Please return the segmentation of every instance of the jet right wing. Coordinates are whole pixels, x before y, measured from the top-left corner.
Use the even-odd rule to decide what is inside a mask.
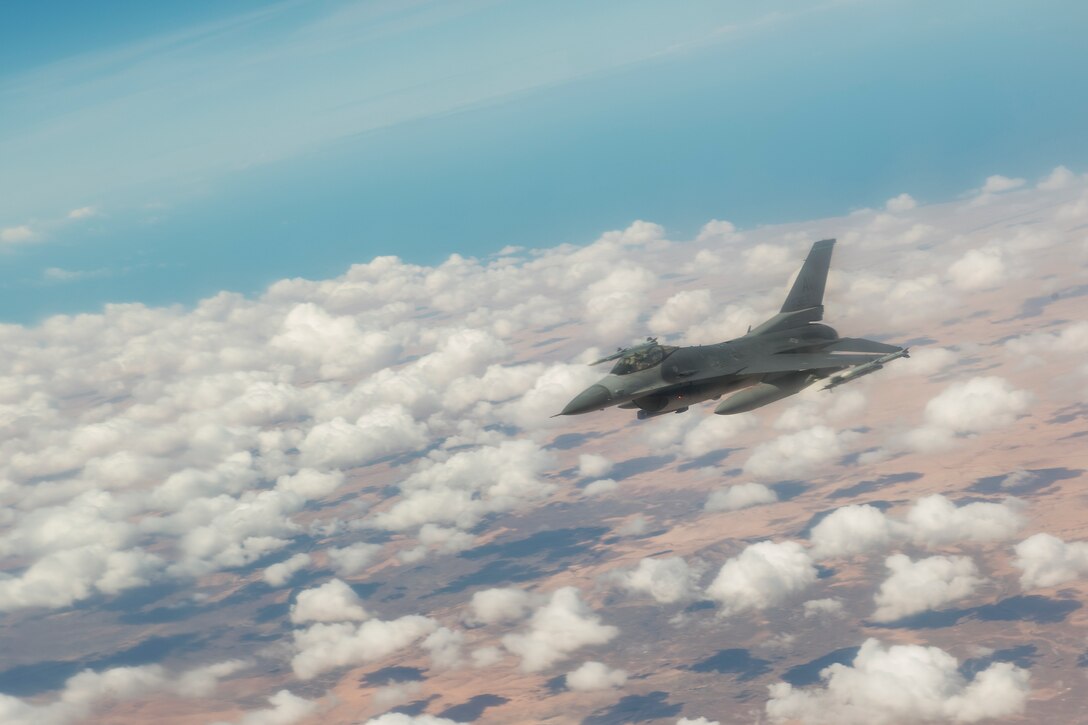
[[[838,354],[822,352],[814,353],[785,353],[769,355],[756,360],[742,369],[738,374],[745,375],[827,369],[848,367],[867,363],[880,358],[879,354]]]
[[[840,338],[821,348],[825,351],[830,352],[853,353],[878,353],[885,354],[901,351],[901,347],[876,341],[859,338]]]

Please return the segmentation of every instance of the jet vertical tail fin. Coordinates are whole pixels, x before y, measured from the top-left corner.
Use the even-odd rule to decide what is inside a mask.
[[[786,313],[822,306],[825,286],[835,239],[825,239],[814,243],[780,311]]]
[[[749,331],[748,336],[757,336],[822,320],[823,316],[823,295],[835,239],[826,239],[814,243],[779,313],[755,328]]]

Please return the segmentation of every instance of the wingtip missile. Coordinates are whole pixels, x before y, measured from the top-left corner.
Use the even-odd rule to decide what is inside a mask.
[[[883,368],[885,364],[899,358],[909,358],[909,350],[905,348],[887,354],[873,360],[832,375],[823,389],[829,391],[841,385],[873,373]]]

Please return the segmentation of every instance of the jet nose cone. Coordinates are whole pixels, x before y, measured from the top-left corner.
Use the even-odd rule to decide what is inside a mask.
[[[568,403],[566,407],[561,411],[560,415],[574,415],[601,409],[609,403],[611,396],[607,388],[599,384],[594,384],[585,390]]]

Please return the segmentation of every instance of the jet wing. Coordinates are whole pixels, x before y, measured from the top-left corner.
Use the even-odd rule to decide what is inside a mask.
[[[886,354],[901,351],[903,348],[885,343],[859,338],[840,338],[823,347],[823,351],[830,352],[853,353],[875,353]]]
[[[787,353],[768,355],[753,361],[739,373],[743,375],[812,370],[847,367],[863,364],[877,359],[880,354],[842,354],[819,352],[815,353]]]

